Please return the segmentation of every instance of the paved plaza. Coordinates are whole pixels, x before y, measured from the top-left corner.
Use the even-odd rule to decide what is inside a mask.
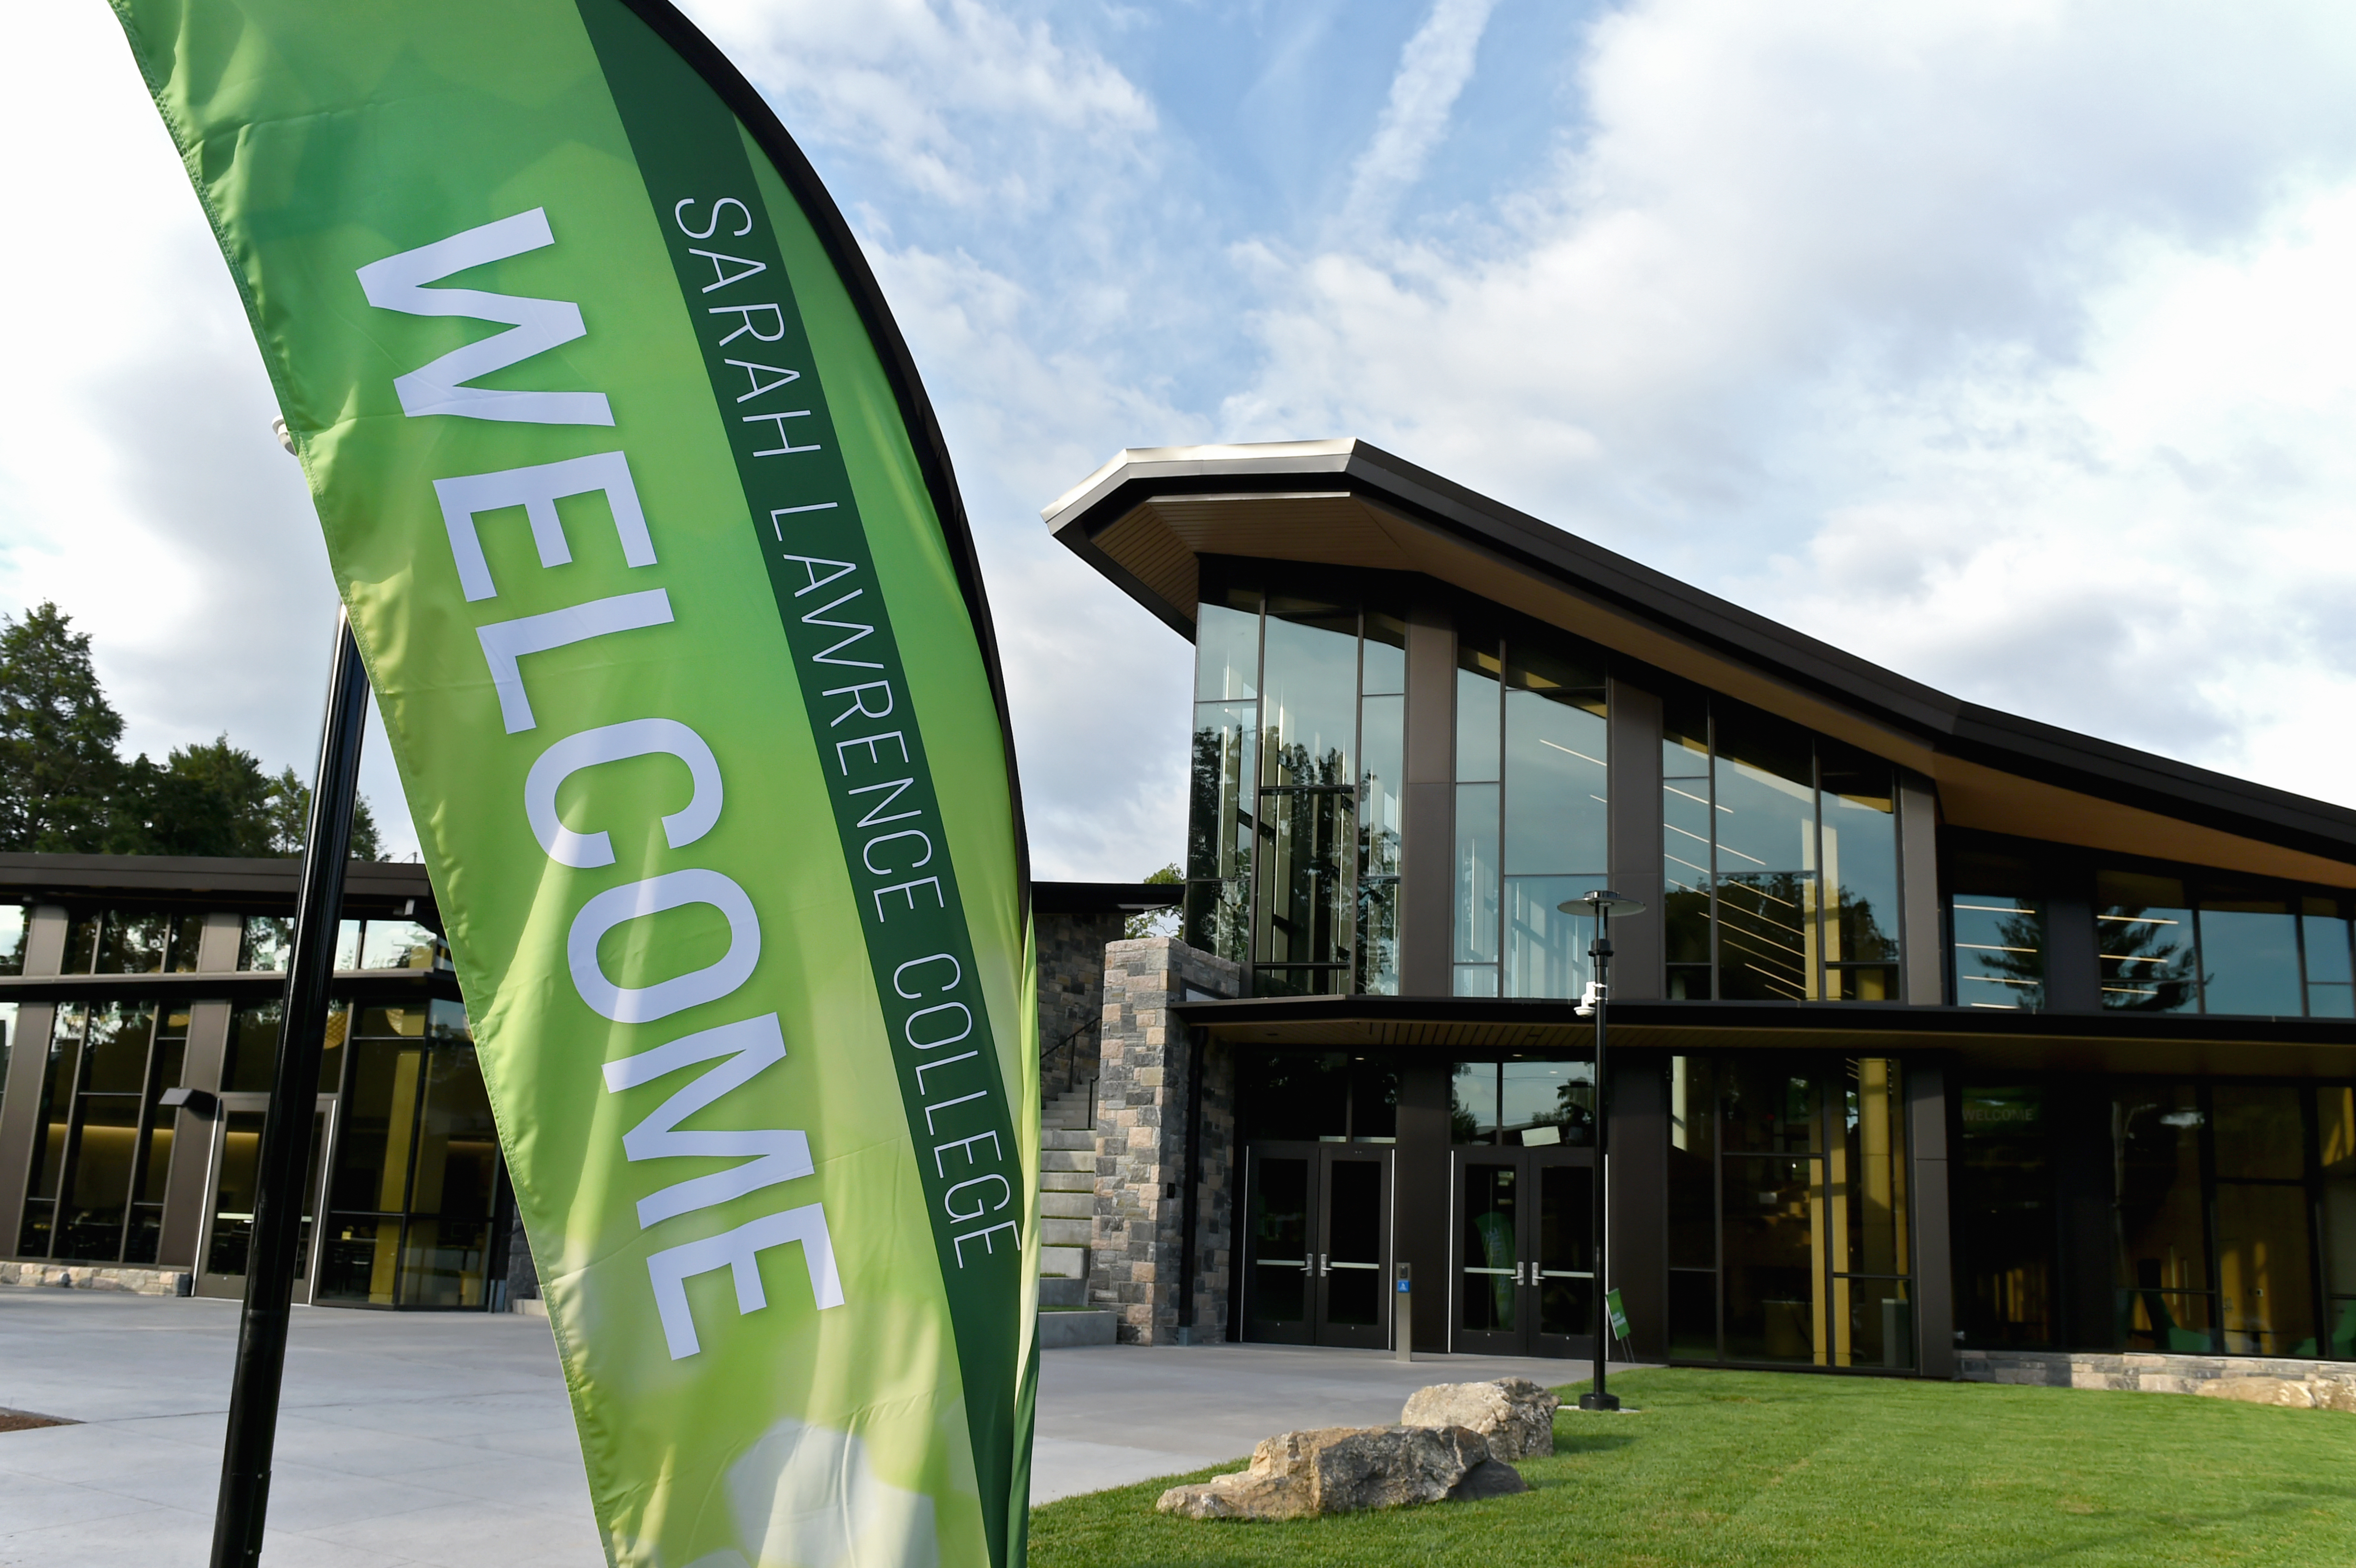
[[[570,1414],[547,1323],[529,1317],[295,1308],[273,1487],[265,1568],[370,1568],[383,1564],[592,1568],[602,1563]],[[233,1303],[0,1287],[0,1406],[70,1419],[74,1424],[0,1433],[0,1566],[196,1568],[209,1552],[238,1310]],[[1119,1347],[1049,1351],[1043,1364],[1033,1496],[1041,1501],[1232,1459],[1279,1429],[1395,1421],[1408,1392],[1428,1382],[1524,1374],[1559,1383],[1580,1368],[1490,1358],[1422,1358],[1407,1366],[1375,1352],[1224,1345],[1161,1350]]]

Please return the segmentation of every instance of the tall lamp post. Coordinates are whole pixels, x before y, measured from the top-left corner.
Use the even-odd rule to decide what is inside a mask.
[[[1642,913],[1644,904],[1609,891],[1596,891],[1558,907],[1564,913],[1578,913],[1583,905],[1595,917],[1595,935],[1589,952],[1594,963],[1590,1005],[1580,1011],[1591,1011],[1595,1026],[1594,1076],[1594,1179],[1591,1186],[1593,1253],[1592,1296],[1593,1362],[1590,1390],[1578,1401],[1582,1410],[1612,1411],[1622,1406],[1606,1387],[1607,1335],[1607,1212],[1605,1182],[1607,1139],[1606,1020],[1611,917]]]

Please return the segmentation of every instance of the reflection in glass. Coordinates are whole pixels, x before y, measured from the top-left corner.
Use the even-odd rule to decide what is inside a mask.
[[[1816,1114],[1818,1082],[1813,1072],[1794,1069],[1788,1062],[1738,1058],[1720,1061],[1718,1068],[1725,1147],[1730,1152],[1815,1153],[1821,1149],[1821,1133]]]
[[[1365,695],[1399,695],[1405,693],[1405,621],[1397,615],[1368,610],[1364,614],[1360,691]]]
[[[1512,1332],[1519,1326],[1515,1308],[1519,1278],[1517,1171],[1515,1166],[1470,1162],[1465,1165],[1463,1225],[1461,1241],[1462,1270],[1459,1327],[1471,1331]]]
[[[1493,1144],[1497,1140],[1500,1063],[1493,1061],[1456,1062],[1451,1078],[1451,1117],[1452,1141],[1457,1144]]]
[[[1257,696],[1259,645],[1258,595],[1256,590],[1239,589],[1216,597],[1206,596],[1198,607],[1195,637],[1197,671],[1195,695],[1198,700],[1213,702],[1248,700]]]
[[[1492,784],[1458,784],[1456,791],[1456,840],[1454,919],[1455,963],[1493,965],[1498,960],[1500,882],[1498,855],[1498,786]],[[1496,994],[1494,978],[1484,994]]]
[[[2108,1008],[2160,1012],[2198,1010],[2200,991],[2192,917],[2180,880],[2131,873],[2102,872],[2098,876],[2096,920],[2103,1005]]]
[[[1370,696],[1361,701],[1361,786],[1358,824],[1357,960],[1356,990],[1365,994],[1396,995],[1398,985],[1398,891],[1403,837],[1403,696]],[[1370,670],[1376,644],[1370,638],[1366,645]],[[1367,616],[1369,625],[1381,617]]]
[[[1602,692],[1515,688],[1505,693],[1505,831],[1503,862],[1508,874],[1601,873],[1609,862],[1604,703]],[[1518,671],[1522,680],[1544,678],[1530,672]]]
[[[1458,783],[1495,782],[1500,776],[1502,660],[1494,645],[1483,648],[1468,640],[1459,645],[1455,712],[1456,765],[1454,776]]]
[[[290,916],[250,915],[244,918],[238,964],[240,971],[284,971],[287,967],[294,922]]]
[[[2214,1013],[2300,1016],[2304,1011],[2301,987],[2298,923],[2288,903],[2281,901],[2232,900],[2203,896],[2199,912],[2199,938],[2205,1011]]]
[[[2301,933],[2307,982],[2307,1012],[2311,1017],[2356,1018],[2356,987],[2351,987],[2351,926],[2336,900],[2312,897],[2302,900]]]
[[[1969,1007],[2035,1010],[2043,1007],[2045,920],[2041,901],[2000,895],[1958,892],[1951,901],[1958,1004]]]
[[[1816,998],[1815,880],[1804,871],[1721,876],[1718,891],[1719,926],[1718,977],[1719,997],[1730,999],[1801,1000]]]
[[[2118,1162],[2116,1210],[2119,1251],[2117,1275],[2122,1336],[2128,1349],[2204,1354],[2213,1350],[2199,1147],[2203,1116],[2190,1085],[2134,1085],[2118,1091],[2113,1104],[2114,1142]]]
[[[1261,907],[1254,989],[1258,995],[1318,994],[1341,990],[1352,947],[1351,862],[1355,858],[1356,834],[1350,794],[1318,791],[1263,792],[1261,823],[1266,849],[1266,880]],[[1314,968],[1271,968],[1268,965],[1319,965]]]
[[[1604,878],[1590,876],[1509,876],[1505,879],[1504,992],[1505,996],[1566,998],[1581,997],[1592,975],[1589,948],[1593,933],[1593,920],[1583,913],[1564,912],[1560,907],[1604,886]]]
[[[23,973],[28,931],[27,910],[26,905],[0,903],[0,975],[19,975]]]
[[[1888,963],[1898,959],[1898,867],[1893,772],[1888,763],[1828,741],[1817,744],[1821,773],[1823,884],[1829,891],[1825,944],[1826,963]]]
[[[1307,1285],[1311,1267],[1308,1222],[1310,1160],[1299,1157],[1262,1157],[1256,1164],[1257,1179],[1251,1195],[1250,1236],[1253,1247],[1252,1316],[1265,1322],[1301,1323],[1307,1321]]]
[[[1592,1144],[1593,1136],[1593,1073],[1591,1061],[1507,1061],[1502,1064],[1498,1121],[1503,1142],[1530,1146]]]
[[[1192,765],[1185,940],[1194,946],[1238,963],[1248,963],[1250,886],[1256,837],[1257,707],[1251,703],[1206,703],[1196,706]]]
[[[366,922],[357,965],[363,969],[432,969],[444,963],[442,939],[428,928],[405,919],[371,919]]]

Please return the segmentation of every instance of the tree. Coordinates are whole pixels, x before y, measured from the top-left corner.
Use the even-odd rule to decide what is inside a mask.
[[[0,615],[0,851],[96,852],[106,847],[112,800],[123,766],[115,752],[123,721],[106,700],[91,666],[89,635],[70,632],[70,618],[48,601],[17,618]]]
[[[1133,940],[1176,934],[1179,912],[1175,908],[1141,912],[1129,916],[1124,923],[1123,939]],[[1184,880],[1178,866],[1173,862],[1141,879],[1145,885],[1183,887]]]
[[[290,766],[273,779],[254,755],[232,745],[224,733],[212,742],[175,749],[161,764],[143,753],[126,763],[116,753],[123,721],[107,701],[91,666],[90,636],[70,631],[70,618],[46,602],[17,620],[0,614],[0,850],[241,857],[300,854],[311,793]],[[377,859],[381,846],[365,799],[357,804],[352,848],[358,858]]]
[[[268,805],[269,848],[255,853],[299,855],[302,851],[309,816],[312,791],[291,766],[284,768],[273,784]],[[352,858],[373,860],[382,858],[380,836],[366,797],[357,798],[350,842]]]

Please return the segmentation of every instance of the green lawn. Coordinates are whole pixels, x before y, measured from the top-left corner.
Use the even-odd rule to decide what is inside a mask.
[[[1642,1414],[1558,1416],[1556,1456],[1520,1466],[1533,1490],[1520,1497],[1277,1524],[1185,1520],[1153,1513],[1153,1500],[1182,1476],[1045,1505],[1032,1512],[1031,1561],[1040,1568],[1189,1568],[1193,1565],[1454,1563],[1547,1568],[1554,1564],[2356,1564],[2356,1414],[2247,1406],[2201,1398],[1816,1376],[1671,1370],[1630,1374],[1612,1384]]]

